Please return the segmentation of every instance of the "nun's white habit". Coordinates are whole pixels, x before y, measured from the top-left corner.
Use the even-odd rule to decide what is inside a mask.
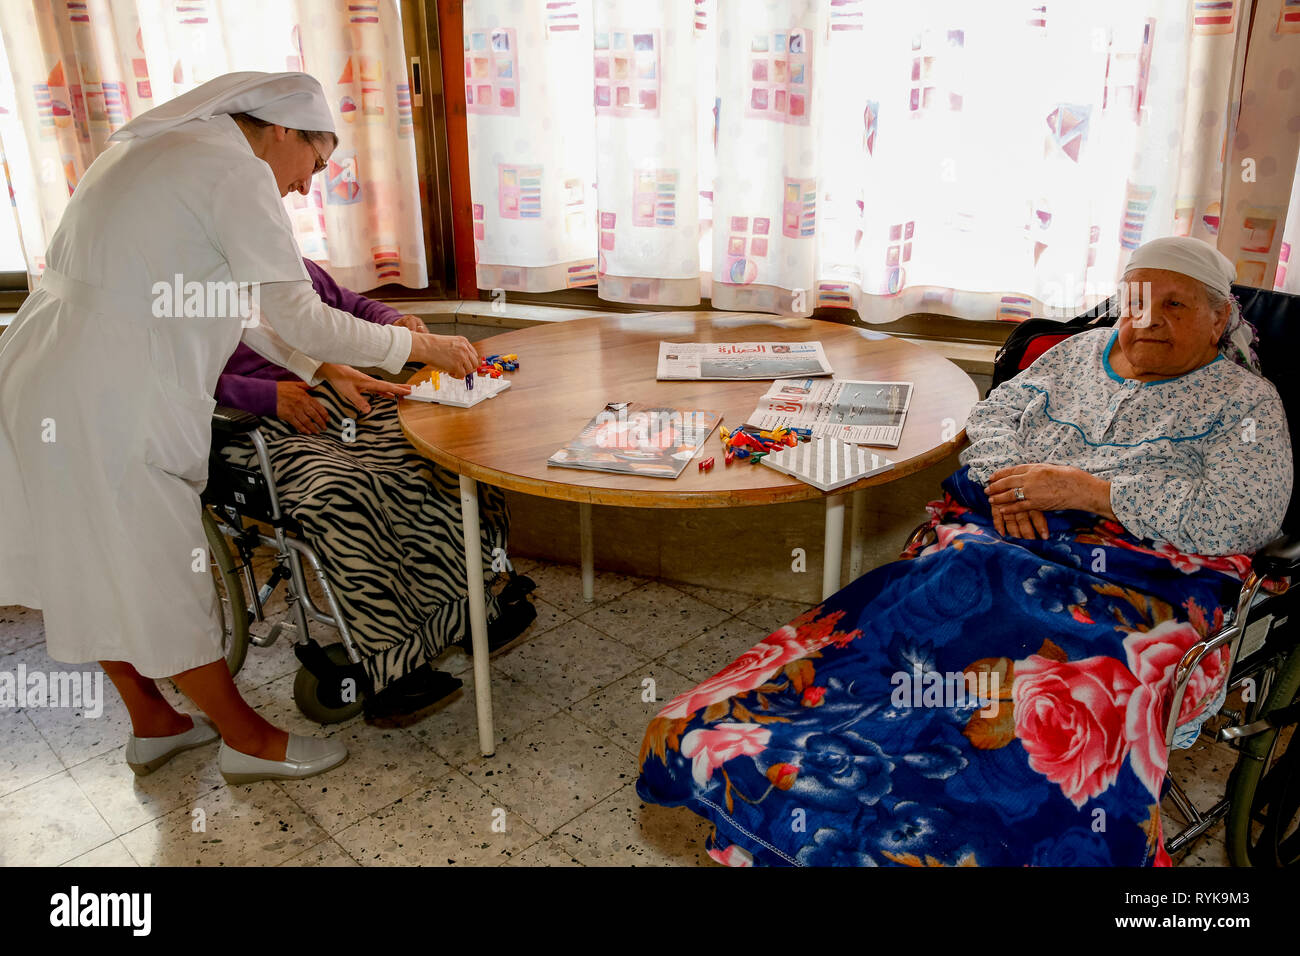
[[[261,354],[311,379],[318,360],[400,370],[411,350],[410,332],[402,327],[372,325],[323,305],[311,289],[270,165],[257,158],[230,113],[245,112],[291,129],[334,130],[320,84],[308,75],[242,73],[219,78],[141,116],[115,134],[119,141],[93,163],[78,186],[49,245],[46,272],[0,343],[0,603],[43,608],[49,655],[59,661],[121,660],[152,678],[172,675],[220,659],[220,634],[197,497],[205,482],[214,387],[240,338]],[[221,315],[185,316],[185,301],[173,301],[178,276],[181,283],[258,283],[260,322],[227,305]]]

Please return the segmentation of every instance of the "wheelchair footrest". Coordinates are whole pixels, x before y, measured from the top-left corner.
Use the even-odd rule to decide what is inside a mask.
[[[1262,719],[1245,725],[1226,727],[1219,732],[1218,739],[1223,742],[1239,740],[1273,729],[1279,729],[1300,721],[1300,701],[1271,712]]]
[[[345,665],[338,664],[331,660],[324,648],[312,639],[295,645],[295,653],[302,665],[316,677],[319,682],[318,696],[322,703],[330,707],[339,707],[343,705],[343,689],[345,680],[353,679],[353,686],[365,696],[370,696],[373,690],[361,664],[350,663]]]

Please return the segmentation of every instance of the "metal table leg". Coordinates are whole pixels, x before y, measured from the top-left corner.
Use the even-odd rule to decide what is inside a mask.
[[[826,498],[826,510],[824,542],[822,599],[824,600],[839,590],[842,566],[842,550],[843,540],[845,495],[836,495]]]
[[[583,594],[584,601],[590,603],[594,601],[594,544],[592,522],[592,505],[582,501],[579,505],[581,552],[581,567]]]
[[[491,756],[495,749],[491,694],[488,635],[486,617],[486,599],[481,552],[480,521],[476,480],[461,474],[459,479],[466,562],[466,573],[472,644],[476,707],[480,749],[484,756]]]

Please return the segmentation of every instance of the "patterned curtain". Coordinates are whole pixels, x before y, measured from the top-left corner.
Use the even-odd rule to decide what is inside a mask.
[[[323,263],[342,285],[362,290],[393,282],[421,289],[428,285],[409,90],[397,0],[50,0],[6,0],[0,4],[0,141],[28,271],[35,278],[43,268],[45,247],[80,176],[107,144],[108,135],[133,117],[220,74],[240,70],[305,71],[319,78],[334,108],[340,144],[307,198],[293,193],[286,201],[304,255]]]
[[[1248,53],[1244,65],[1243,94],[1225,173],[1224,222],[1218,241],[1219,249],[1236,263],[1238,283],[1300,293],[1300,264],[1287,262],[1300,237],[1300,181],[1296,178],[1300,147],[1300,0],[1256,0]]]
[[[1032,314],[1071,315],[1111,294],[1133,247],[1165,234],[1218,237],[1234,78],[1240,79],[1249,2],[1184,0],[910,0],[906,3],[854,0],[562,0],[527,5],[507,0],[466,0],[464,56],[477,279],[481,288],[536,292],[593,285],[603,299],[646,305],[695,305],[708,296],[716,308],[808,315],[817,307],[853,308],[867,322],[886,322],[915,311],[1018,322]],[[1291,10],[1298,0],[1261,0]]]

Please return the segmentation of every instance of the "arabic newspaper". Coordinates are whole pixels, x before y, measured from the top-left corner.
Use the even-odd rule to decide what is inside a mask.
[[[803,379],[805,380],[774,382],[747,423],[765,430],[787,426],[811,429],[813,437],[837,439],[844,442],[898,448],[913,388],[911,382],[880,382]]]
[[[759,380],[831,375],[832,371],[820,341],[808,342],[660,343],[657,373],[658,380]]]

